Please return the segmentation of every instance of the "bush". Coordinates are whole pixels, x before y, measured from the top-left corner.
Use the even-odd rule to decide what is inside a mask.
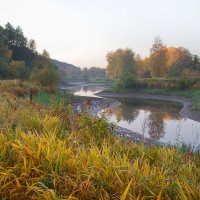
[[[52,88],[56,86],[60,81],[60,76],[58,72],[55,68],[54,66],[46,66],[41,69],[34,70],[31,75],[30,80],[33,82],[35,82],[39,84],[44,87],[48,87]]]
[[[129,88],[134,87],[134,86],[136,82],[136,81],[132,74],[130,73],[124,73],[120,78],[118,81],[117,86],[120,88]]]

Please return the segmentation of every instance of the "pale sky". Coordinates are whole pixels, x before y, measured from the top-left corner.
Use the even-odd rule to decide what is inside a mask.
[[[134,52],[138,53],[143,57],[147,56],[155,36],[159,35],[167,46],[183,46],[187,48],[194,54],[200,55],[200,0],[0,0],[0,25],[4,26],[8,22],[15,26],[19,25],[23,30],[26,37],[35,39],[37,44],[37,49],[40,53],[44,48],[49,52],[51,57],[63,61],[82,67],[89,67],[93,66],[102,67],[106,67],[106,55],[108,51],[113,51],[119,48],[131,48]]]

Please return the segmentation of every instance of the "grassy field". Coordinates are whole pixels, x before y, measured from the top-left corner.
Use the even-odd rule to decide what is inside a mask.
[[[49,200],[80,199],[119,199],[123,200],[128,199],[182,199],[196,200],[200,198],[200,155],[170,147],[145,146],[117,138],[104,118],[93,118],[84,113],[80,115],[73,114],[70,106],[66,107],[62,101],[58,104],[53,99],[48,107],[44,106],[33,101],[32,104],[27,98],[19,98],[8,91],[0,94],[0,199],[8,200],[9,199],[45,199]],[[41,99],[48,99],[46,96]]]

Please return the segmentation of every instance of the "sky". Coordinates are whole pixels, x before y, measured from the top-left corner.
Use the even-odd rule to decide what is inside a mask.
[[[154,37],[159,35],[163,41],[168,46],[173,46],[177,47],[182,46],[187,48],[194,54],[200,55],[200,0],[16,0],[0,0],[0,25],[3,26],[9,21],[15,27],[19,25],[23,30],[25,36],[36,41],[38,51],[41,52],[45,48],[50,54],[51,58],[70,63],[82,67],[89,67],[93,66],[102,67],[106,67],[106,54],[110,51],[114,51],[118,48],[131,48],[135,53],[139,53],[143,57],[148,56],[150,48],[154,40]]]

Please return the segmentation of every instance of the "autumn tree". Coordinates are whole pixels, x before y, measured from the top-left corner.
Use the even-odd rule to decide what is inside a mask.
[[[151,71],[149,65],[149,58],[147,57],[143,59],[141,57],[139,54],[136,54],[135,61],[136,59],[137,73],[137,77],[140,78],[150,78],[151,76]]]
[[[161,37],[156,37],[154,40],[154,42],[150,50],[150,55],[149,59],[150,63],[149,63],[151,68],[151,72],[153,77],[163,77],[166,73],[167,54],[166,48],[161,39],[159,38]]]
[[[167,52],[168,58],[167,66],[168,76],[180,76],[183,74],[185,70],[192,70],[193,64],[193,59],[192,55],[189,51],[188,49],[181,47],[177,48],[171,47],[172,48],[167,48]]]

